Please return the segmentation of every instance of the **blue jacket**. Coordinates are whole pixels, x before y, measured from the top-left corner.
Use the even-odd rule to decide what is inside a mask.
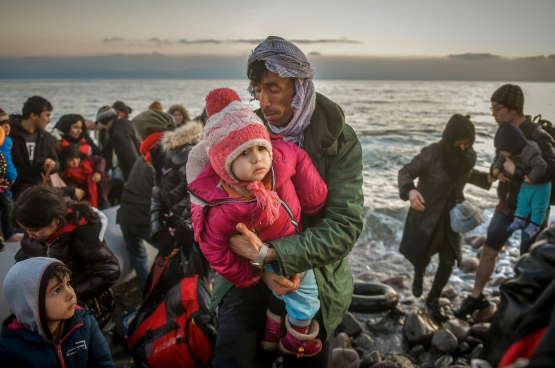
[[[84,303],[79,302],[73,317],[65,322],[61,342],[55,343],[23,327],[12,314],[3,322],[0,343],[0,368],[59,368],[114,368],[109,347],[97,324],[92,313]]]
[[[0,152],[4,155],[7,165],[5,177],[5,181],[12,182],[17,178],[17,171],[13,163],[11,155],[11,151],[13,144],[13,140],[9,137],[5,137],[4,143],[0,147]]]

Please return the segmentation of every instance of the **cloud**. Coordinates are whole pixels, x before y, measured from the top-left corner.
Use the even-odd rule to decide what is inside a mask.
[[[178,41],[178,42],[182,44],[218,44],[222,43],[222,41],[214,39],[208,39],[192,40],[182,39]]]
[[[346,39],[348,38],[343,38],[339,39],[320,39],[316,40],[300,39],[294,39],[288,40],[293,43],[304,44],[332,44],[330,43],[337,44],[362,44],[362,42],[361,41]]]
[[[170,41],[166,39],[162,39],[155,37],[149,39],[146,41],[154,43],[158,45],[168,45],[172,43]]]
[[[319,56],[323,55],[319,52],[315,51],[311,52],[310,51],[309,56]]]
[[[454,54],[448,55],[448,58],[454,59],[473,60],[479,60],[496,59],[500,59],[501,57],[500,55],[496,55],[489,53],[465,53],[463,54]]]
[[[124,38],[118,37],[106,37],[101,41],[104,42],[109,42],[107,43],[114,42],[119,42],[124,41]]]

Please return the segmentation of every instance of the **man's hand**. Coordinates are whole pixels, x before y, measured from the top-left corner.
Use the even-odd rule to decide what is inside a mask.
[[[506,158],[504,164],[503,163],[504,171],[510,175],[514,175],[514,172],[516,167],[514,163],[510,158]]]
[[[408,197],[412,208],[417,211],[422,211],[426,210],[424,205],[425,201],[423,197],[417,190],[413,189],[409,193]]]
[[[96,128],[96,126],[95,122],[94,122],[90,120],[85,120],[85,125],[88,130],[95,130]]]
[[[95,183],[98,183],[101,179],[101,174],[97,172],[95,173],[94,173],[92,177],[92,181]]]
[[[489,184],[490,182],[490,184],[496,181],[497,179],[497,177],[488,173],[487,176],[487,180]],[[495,168],[494,170],[496,170]]]
[[[294,293],[298,288],[300,284],[300,274],[296,274],[292,276],[290,280],[286,278],[278,276],[274,273],[265,271],[262,276],[262,280],[275,292],[278,296],[282,296],[288,293]]]
[[[236,227],[238,234],[234,235],[229,238],[229,242],[230,248],[234,253],[250,261],[255,261],[258,257],[260,250],[262,246],[262,242],[252,231],[248,230],[246,226],[242,223],[238,223]]]
[[[78,201],[80,201],[84,198],[85,194],[85,191],[81,189],[77,188],[75,188],[75,196],[76,196]]]
[[[499,181],[503,183],[511,181],[510,180],[510,178],[506,175],[503,173],[499,173],[498,177]]]
[[[530,184],[534,184],[526,175],[524,178],[524,183]]]
[[[501,171],[497,168],[494,168],[492,171],[492,175],[497,178],[500,172]]]
[[[48,158],[47,158],[44,163],[43,166],[43,170],[46,172],[52,171],[55,168],[56,164],[52,159]]]

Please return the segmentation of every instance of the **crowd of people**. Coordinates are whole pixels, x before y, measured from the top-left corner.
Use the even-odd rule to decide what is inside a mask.
[[[346,122],[342,107],[315,91],[312,68],[300,49],[280,37],[269,37],[255,48],[247,63],[249,90],[261,108],[252,112],[231,89],[221,88],[208,93],[204,113],[192,121],[183,105],[172,105],[166,113],[158,100],[131,119],[132,109],[121,101],[100,108],[94,122],[78,114],[63,115],[55,125],[58,138],[46,131],[53,107],[46,99],[35,95],[25,102],[21,115],[8,115],[0,109],[0,173],[3,177],[0,199],[1,226],[5,241],[21,241],[15,260],[3,283],[4,296],[13,314],[3,323],[0,344],[0,362],[3,367],[87,366],[113,367],[109,348],[99,329],[107,324],[115,304],[111,288],[120,276],[120,265],[104,239],[107,221],[100,211],[118,204],[117,221],[144,296],[155,287],[154,265],[150,265],[143,240],[156,247],[164,269],[177,250],[185,255],[196,254],[215,271],[210,313],[217,316],[217,336],[213,345],[212,367],[271,367],[281,351],[284,367],[331,367],[334,333],[351,303],[353,279],[348,256],[362,230],[362,148],[355,132]],[[523,229],[521,252],[526,254],[540,229],[546,227],[555,161],[553,138],[523,114],[524,94],[518,85],[503,85],[491,97],[492,113],[500,127],[495,136],[496,158],[489,173],[476,171],[475,130],[469,116],[454,114],[445,127],[441,141],[427,147],[399,172],[400,197],[411,202],[400,250],[415,267],[413,294],[422,296],[424,272],[434,254],[439,253],[439,268],[425,302],[434,318],[440,322],[448,319],[438,299],[456,263],[461,261],[461,235],[452,229],[449,211],[464,199],[464,185],[469,182],[488,190],[497,179],[500,202],[491,221],[474,288],[456,315],[462,319],[490,304],[482,291],[494,268],[496,255],[515,229]]]

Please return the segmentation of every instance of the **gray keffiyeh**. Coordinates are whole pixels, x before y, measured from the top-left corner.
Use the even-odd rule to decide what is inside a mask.
[[[298,47],[282,38],[271,36],[257,46],[248,59],[248,65],[256,61],[264,60],[267,69],[281,77],[287,77],[295,79],[296,94],[293,100],[292,105],[294,114],[290,123],[284,127],[275,127],[270,125],[272,132],[278,135],[282,135],[285,141],[292,142],[302,147],[304,136],[303,132],[308,126],[315,108],[316,95],[314,85],[312,80],[313,76],[313,71],[305,55]],[[251,82],[248,88],[249,93],[254,96],[254,87]]]

